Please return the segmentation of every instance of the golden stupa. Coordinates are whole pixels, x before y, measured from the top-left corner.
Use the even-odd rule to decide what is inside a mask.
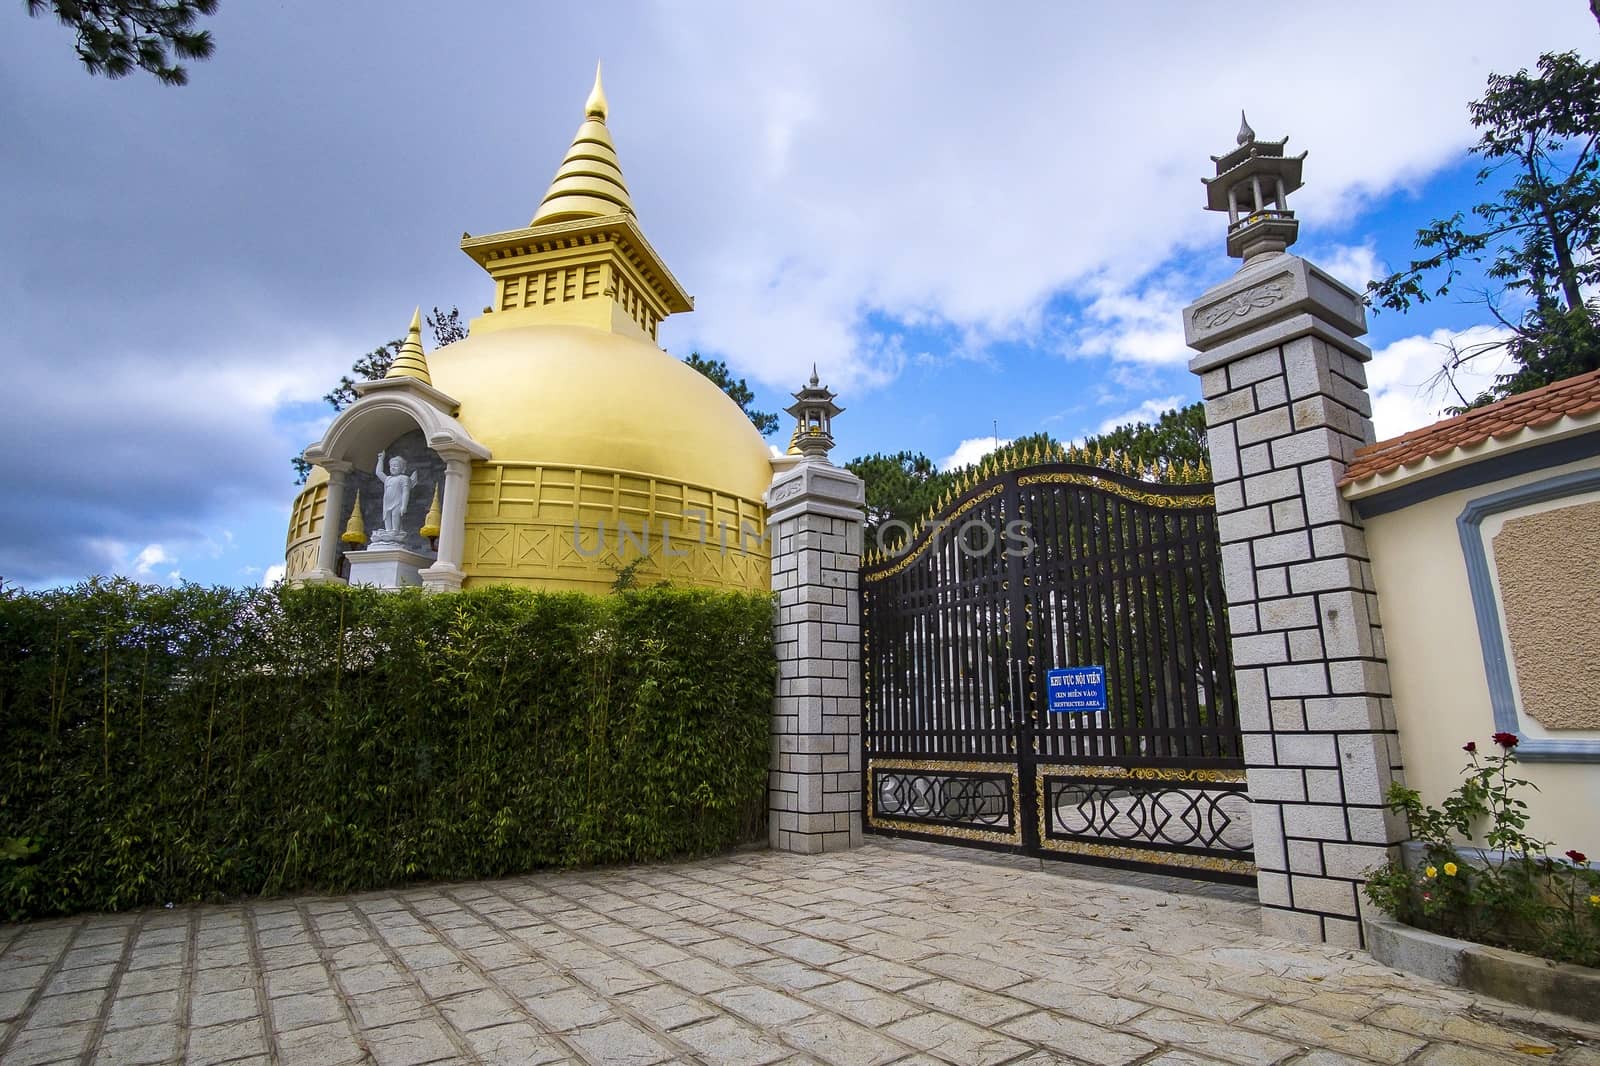
[[[442,589],[501,582],[592,591],[611,589],[619,570],[639,559],[638,579],[763,590],[771,586],[762,497],[773,475],[767,445],[742,411],[711,381],[657,346],[657,325],[669,314],[692,310],[692,301],[640,230],[607,126],[607,105],[598,70],[582,123],[528,227],[461,240],[461,248],[494,279],[494,299],[464,339],[424,354],[417,316],[386,379],[359,385],[360,396],[304,454],[317,467],[293,506],[285,561],[290,580],[424,585]],[[358,499],[372,544],[359,553],[338,539]],[[399,534],[380,533],[389,506],[399,515]],[[411,552],[394,566],[386,553]]]

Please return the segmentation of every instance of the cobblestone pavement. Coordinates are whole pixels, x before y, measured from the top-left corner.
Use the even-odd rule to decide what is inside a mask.
[[[987,861],[969,850],[878,842],[852,852],[813,859],[754,850],[689,864],[559,873],[332,898],[304,897],[0,926],[0,1059],[9,1064],[56,1062],[512,1063],[914,1063],[1001,1064],[1409,1063],[1468,1066],[1521,1062],[1600,1066],[1600,1033],[1392,972],[1359,953],[1276,941],[1259,933],[1254,907],[1234,891],[1174,894],[1170,882],[1013,860]]]

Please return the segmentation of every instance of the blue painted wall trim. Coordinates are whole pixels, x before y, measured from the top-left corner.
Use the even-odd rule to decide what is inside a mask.
[[[1600,762],[1600,740],[1532,739],[1523,736],[1505,645],[1501,638],[1500,619],[1481,526],[1486,517],[1506,510],[1600,490],[1600,469],[1590,469],[1561,475],[1471,500],[1457,519],[1458,532],[1464,554],[1496,729],[1523,737],[1516,750],[1522,761]]]

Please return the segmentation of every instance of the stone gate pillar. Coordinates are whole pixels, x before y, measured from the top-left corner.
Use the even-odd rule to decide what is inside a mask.
[[[1187,344],[1199,352],[1189,367],[1202,378],[1249,791],[1264,930],[1281,935],[1360,947],[1363,873],[1384,861],[1405,834],[1404,822],[1384,809],[1385,792],[1400,775],[1400,754],[1374,586],[1362,524],[1335,487],[1356,448],[1374,440],[1364,368],[1371,352],[1355,339],[1366,332],[1364,307],[1356,294],[1307,261],[1282,251],[1294,239],[1296,223],[1282,200],[1299,185],[1299,158],[1284,158],[1281,142],[1258,142],[1245,125],[1238,150],[1218,159],[1218,177],[1208,182],[1213,202],[1230,208],[1229,251],[1246,259],[1240,271],[1183,310]]]
[[[773,849],[815,854],[858,846],[862,840],[861,800],[862,738],[860,606],[859,571],[865,486],[855,475],[828,462],[831,439],[832,394],[819,387],[815,372],[808,388],[797,392],[795,440],[804,457],[776,473],[766,497],[772,552],[772,586],[777,598],[775,636],[779,673],[773,707],[769,783],[769,843]]]

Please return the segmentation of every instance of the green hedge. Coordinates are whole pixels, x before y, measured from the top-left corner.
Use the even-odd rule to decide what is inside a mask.
[[[348,892],[407,881],[501,876],[542,867],[655,859],[706,853],[762,834],[774,661],[770,601],[764,596],[657,587],[602,598],[501,588],[437,596],[338,588],[263,591],[185,586],[168,590],[116,581],[59,591],[0,594],[0,914],[8,919],[306,889]]]

